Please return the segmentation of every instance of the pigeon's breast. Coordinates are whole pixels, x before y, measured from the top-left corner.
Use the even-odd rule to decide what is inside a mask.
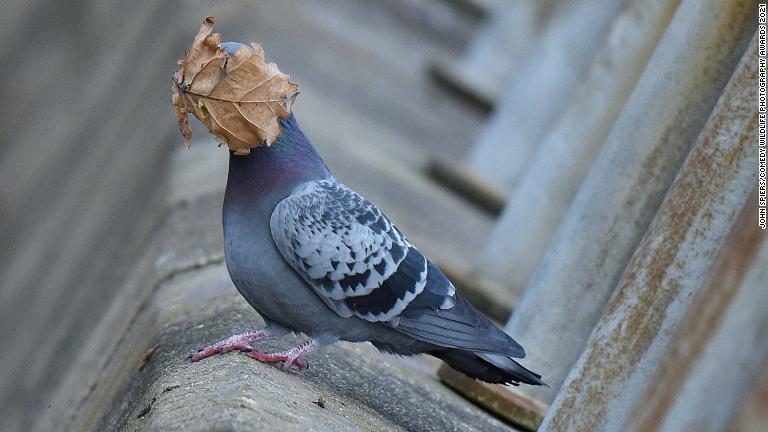
[[[372,336],[370,323],[354,318],[342,318],[325,305],[317,294],[287,264],[277,250],[269,229],[268,216],[263,219],[228,213],[225,205],[224,219],[225,257],[229,274],[238,290],[253,308],[264,318],[291,330],[311,335],[332,335],[344,340],[353,341],[370,340]],[[352,326],[350,321],[362,321]]]
[[[264,318],[283,324],[281,318],[292,315],[292,309],[310,301],[301,291],[303,282],[283,261],[276,248],[270,234],[267,222],[259,223],[255,220],[224,212],[224,236],[226,264],[233,282],[243,296]]]

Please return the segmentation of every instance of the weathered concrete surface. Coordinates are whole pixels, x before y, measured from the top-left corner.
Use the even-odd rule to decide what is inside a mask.
[[[158,24],[175,10],[170,3],[147,3],[145,7],[127,8],[110,17],[103,11],[119,2],[103,2],[94,10],[81,2],[45,3],[12,2],[8,17],[18,21],[2,25],[0,97],[4,100],[0,108],[0,245],[0,325],[4,349],[0,350],[0,430],[31,430],[31,422],[47,409],[51,395],[116,293],[166,206],[162,197],[166,165],[175,133],[173,124],[157,121],[167,115],[168,66],[164,59],[173,58],[175,45],[183,37]],[[144,47],[142,25],[157,26],[154,37],[165,42]]]
[[[677,173],[700,132],[752,36],[755,17],[752,2],[744,0],[712,1],[683,0],[576,196],[506,328],[527,348],[529,364],[537,364],[550,388],[524,388],[520,390],[550,403],[581,353],[608,300]]]
[[[757,78],[757,38],[755,34],[689,154],[666,195],[587,342],[583,352],[569,374],[551,406],[542,428],[549,431],[582,430],[608,431],[629,429],[622,425],[636,406],[644,391],[656,384],[656,370],[665,351],[679,344],[705,344],[695,336],[676,338],[675,333],[713,267],[731,229],[754,187],[754,168],[757,164],[757,155],[752,146],[758,123],[754,103],[757,98],[757,88],[753,85]],[[746,219],[740,224],[751,234],[756,228],[756,219]],[[751,261],[749,245],[741,240],[745,266]],[[723,387],[722,408],[728,407],[728,391]],[[667,389],[676,385],[672,379],[661,379]],[[693,425],[670,430],[702,430]],[[757,236],[745,234],[739,237],[759,242]],[[754,354],[760,361],[764,355],[758,345]],[[645,425],[635,430],[656,430],[654,425]],[[750,217],[756,218],[757,209],[747,210]],[[656,412],[652,421],[659,421],[662,413]],[[694,314],[695,320],[703,319],[702,314]],[[756,314],[768,312],[758,307]],[[754,265],[760,267],[763,263],[758,259]],[[671,374],[678,380],[682,374]],[[736,260],[731,266],[739,269]],[[670,392],[659,396],[669,398]]]
[[[36,426],[40,429],[77,430],[249,430],[256,428],[291,430],[506,430],[510,429],[439,384],[434,376],[421,371],[436,368],[436,362],[402,362],[394,357],[381,355],[368,345],[338,344],[311,355],[309,370],[286,372],[235,353],[193,363],[186,360],[186,354],[233,333],[260,326],[260,319],[233,288],[222,262],[219,223],[220,195],[216,193],[176,208],[116,300],[76,367],[72,368],[51,408]],[[143,370],[137,369],[144,352],[152,346],[158,347]],[[275,349],[300,340],[296,337],[263,345]],[[325,402],[326,410],[312,403],[321,397]]]
[[[125,283],[117,287],[115,297],[87,339],[79,345],[75,358],[61,370],[61,381],[52,396],[46,397],[47,409],[37,414],[32,420],[34,424],[24,430],[89,430],[102,415],[93,405],[99,403],[106,403],[114,397],[122,381],[138,362],[143,353],[144,346],[152,335],[135,330],[148,328],[156,318],[148,314],[138,314],[148,306],[148,299],[161,283],[177,273],[223,261],[223,244],[219,228],[221,197],[217,194],[180,203],[163,224],[161,229],[153,234],[153,241],[145,247],[145,255],[135,262],[135,267],[128,275]]]
[[[577,87],[567,109],[544,139],[513,190],[478,263],[476,273],[505,284],[511,292],[511,297],[518,300],[535,271],[567,209],[653,52],[679,4],[679,0],[647,0],[632,2],[624,9],[613,23],[586,77]]]
[[[187,361],[184,355],[202,344],[215,342],[237,332],[261,326],[257,316],[235,291],[222,264],[177,276],[160,287],[152,306],[158,315],[157,333],[149,345],[160,345],[146,369],[129,373],[129,388],[110,405],[98,429],[147,430],[251,430],[255,428],[304,431],[343,430],[503,431],[509,429],[442,387],[432,378],[417,374],[378,353],[369,345],[338,344],[309,356],[310,369],[286,372],[280,368],[259,363],[239,353],[218,356],[195,363]],[[299,337],[259,345],[274,350],[300,342]],[[324,401],[325,409],[312,403],[321,397]],[[148,412],[141,414],[151,404]]]

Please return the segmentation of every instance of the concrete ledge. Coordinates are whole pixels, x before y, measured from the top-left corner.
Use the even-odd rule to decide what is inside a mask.
[[[221,197],[219,193],[176,204],[165,216],[152,237],[153,241],[149,244],[122,286],[116,288],[117,295],[74,361],[60,365],[65,371],[56,392],[48,402],[48,409],[40,413],[32,430],[92,430],[103,413],[103,405],[114,398],[120,384],[137,365],[153,335],[145,330],[158,318],[150,310],[150,299],[163,283],[177,274],[223,261],[220,222]]]
[[[220,255],[219,193],[173,209],[127,286],[121,288],[121,297],[107,314],[97,336],[66,377],[67,384],[39,425],[40,429],[77,430],[278,430],[411,430],[504,431],[510,428],[441,385],[432,373],[437,364],[383,355],[367,344],[339,344],[309,355],[310,369],[290,372],[254,361],[239,353],[231,353],[195,363],[186,360],[187,353],[237,332],[261,326],[259,317],[233,288]],[[298,336],[259,345],[266,349],[278,349],[303,340]],[[144,354],[155,347],[151,357]]]
[[[250,430],[254,429],[310,431],[341,430],[502,431],[507,429],[501,423],[465,402],[441,386],[433,377],[415,373],[391,357],[383,356],[368,344],[339,344],[322,350],[308,357],[310,369],[285,371],[278,367],[259,363],[239,353],[229,353],[194,363],[186,360],[187,353],[241,331],[259,327],[262,323],[257,315],[235,291],[222,263],[178,275],[161,286],[152,303],[159,320],[148,330],[157,333],[143,348],[158,347],[144,369],[140,370],[130,361],[132,370],[117,397],[108,405],[97,429],[102,430],[118,427],[127,430]],[[275,350],[299,343],[303,338],[296,336],[261,344],[262,349]]]

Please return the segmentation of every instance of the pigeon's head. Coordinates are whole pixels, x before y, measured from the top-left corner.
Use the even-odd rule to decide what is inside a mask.
[[[215,21],[213,17],[208,17],[204,21],[186,57],[178,61],[179,67],[174,76],[172,104],[176,111],[180,129],[187,147],[191,146],[191,131],[187,114],[193,114],[214,136],[221,145],[226,145],[237,154],[249,154],[251,148],[270,145],[280,136],[282,129],[279,119],[289,118],[291,111],[291,106],[298,94],[298,85],[290,81],[289,76],[280,72],[275,63],[267,63],[262,46],[254,42],[250,46],[237,42],[221,42],[221,34],[211,32]]]
[[[224,50],[227,56],[234,56],[238,49],[243,48],[248,50],[253,51],[253,47],[244,44],[239,42],[230,41],[226,42],[219,43],[219,47]]]

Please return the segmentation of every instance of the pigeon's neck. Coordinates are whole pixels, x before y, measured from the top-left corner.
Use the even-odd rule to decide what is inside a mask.
[[[292,113],[288,118],[279,120],[282,126],[282,134],[271,146],[253,148],[249,155],[240,155],[230,154],[229,170],[225,200],[225,207],[229,206],[240,207],[240,203],[246,207],[259,206],[272,208],[298,185],[307,181],[328,178],[331,174],[320,156],[300,129]]]

